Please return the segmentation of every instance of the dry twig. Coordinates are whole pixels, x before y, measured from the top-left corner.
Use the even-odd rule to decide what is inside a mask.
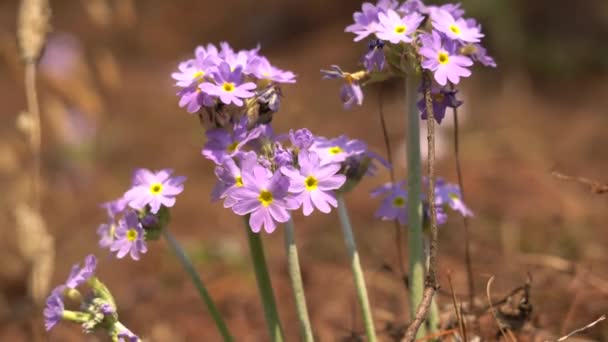
[[[513,342],[517,342],[516,341],[511,334],[508,335],[505,330],[497,315],[496,309],[495,309],[491,299],[491,285],[494,279],[493,275],[488,281],[487,285],[486,286],[486,292],[488,303],[490,307],[490,310],[497,324],[500,331],[500,332],[506,340],[509,335],[509,339]]]
[[[461,334],[464,341],[466,342],[468,341],[466,328],[464,318],[463,319],[461,308],[458,302],[454,291],[451,274],[452,273],[448,272],[448,281],[450,288],[453,304],[460,331]]]
[[[590,191],[595,194],[601,194],[608,193],[608,184],[603,184],[595,180],[590,179],[583,177],[573,176],[569,176],[557,171],[552,171],[551,174],[556,178],[561,180],[570,181],[576,182],[589,188]]]
[[[583,327],[574,330],[568,334],[557,339],[557,342],[562,342],[576,334],[580,333],[594,326],[600,322],[606,319],[606,315],[602,315],[601,317]]]

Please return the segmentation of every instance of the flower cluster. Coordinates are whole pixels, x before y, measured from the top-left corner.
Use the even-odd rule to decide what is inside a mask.
[[[407,225],[407,218],[408,204],[407,202],[408,194],[405,181],[394,183],[387,183],[375,189],[371,193],[372,197],[384,196],[381,205],[376,212],[375,216],[383,220],[396,220],[403,225]],[[437,178],[435,185],[435,199],[437,224],[441,225],[447,223],[447,207],[466,217],[474,216],[472,212],[462,201],[460,189],[457,185],[445,182],[442,178]],[[430,213],[427,195],[424,191],[421,195],[424,211],[424,219],[427,223]],[[422,181],[428,185],[426,178]]]
[[[146,240],[157,239],[158,230],[162,229],[168,219],[167,209],[175,204],[177,195],[183,191],[184,176],[171,177],[172,170],[166,169],[155,172],[145,169],[137,169],[134,174],[131,188],[120,198],[102,205],[107,210],[108,222],[100,225],[97,232],[100,238],[99,243],[100,247],[107,248],[112,252],[116,253],[117,258],[122,258],[128,254],[135,260],[139,259],[141,254],[147,252]]]
[[[85,333],[90,333],[97,330],[104,330],[111,336],[113,341],[130,342],[137,342],[141,340],[118,320],[117,308],[111,293],[103,283],[94,275],[97,264],[97,258],[93,255],[88,255],[85,259],[84,266],[74,265],[66,282],[56,287],[47,299],[44,311],[45,327],[47,331],[51,330],[57,323],[63,320],[75,322],[81,325]],[[90,292],[86,296],[82,295],[79,288],[86,284],[90,287]],[[72,302],[79,303],[77,311],[65,309]]]
[[[308,216],[317,210],[323,213],[328,213],[337,206],[336,191],[345,191],[350,186],[360,180],[363,175],[373,170],[370,166],[372,159],[383,160],[367,150],[365,143],[342,136],[332,139],[313,135],[308,129],[292,130],[286,135],[275,135],[269,125],[258,125],[248,130],[247,118],[244,116],[229,128],[218,128],[206,131],[208,140],[202,152],[203,156],[213,161],[216,165],[215,171],[218,181],[212,192],[212,200],[223,200],[224,208],[231,208],[237,215],[249,215],[249,222],[252,230],[257,233],[263,228],[268,234],[275,230],[276,224],[288,221],[291,215],[290,211],[302,209],[304,215]]]
[[[295,74],[290,71],[284,71],[270,64],[267,58],[259,54],[260,47],[250,50],[235,51],[227,42],[221,42],[218,47],[212,44],[197,47],[194,52],[194,57],[178,64],[178,71],[172,74],[176,86],[181,90],[176,94],[180,97],[179,106],[185,108],[190,113],[202,113],[200,108],[204,109],[206,122],[210,127],[221,126],[228,122],[234,112],[241,115],[244,105],[246,111],[253,112],[257,115],[264,116],[270,115],[279,109],[281,92],[279,84],[284,83],[295,83]]]
[[[344,30],[355,34],[354,42],[371,37],[368,50],[363,59],[364,70],[353,73],[342,72],[338,66],[332,66],[332,71],[322,70],[325,78],[341,78],[347,82],[341,89],[340,96],[346,108],[355,103],[361,106],[363,99],[362,85],[396,76],[404,76],[424,70],[431,71],[435,82],[431,85],[436,118],[439,123],[444,116],[445,108],[458,106],[462,102],[455,100],[453,87],[462,79],[471,75],[470,67],[476,62],[488,67],[497,67],[493,58],[486,54],[486,50],[481,44],[481,40],[484,36],[480,25],[474,18],[464,18],[465,11],[460,8],[460,4],[447,4],[440,6],[425,6],[421,0],[408,0],[402,3],[396,0],[379,0],[376,5],[367,2],[362,5],[361,11],[353,13],[354,22]],[[421,113],[426,119],[426,111],[421,109]]]

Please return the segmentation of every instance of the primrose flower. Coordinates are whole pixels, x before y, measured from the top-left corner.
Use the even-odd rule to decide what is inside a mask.
[[[471,75],[471,71],[465,68],[473,64],[472,60],[464,56],[458,55],[456,49],[456,43],[448,39],[443,39],[437,31],[433,31],[432,34],[426,34],[421,37],[422,45],[419,53],[423,56],[422,67],[425,69],[431,70],[434,74],[435,79],[440,86],[445,86],[448,80],[454,84],[458,84],[461,77],[467,77]]]
[[[115,240],[110,247],[111,252],[117,252],[117,258],[121,259],[128,254],[135,260],[139,260],[140,253],[147,253],[147,248],[145,240],[145,233],[142,225],[140,222],[136,212],[132,211],[128,211],[125,215],[119,222],[116,231]]]
[[[375,216],[383,220],[398,220],[399,224],[406,225],[407,223],[407,197],[408,199],[407,191],[403,187],[406,182],[400,182],[396,183],[387,183],[371,191],[371,196],[374,197],[386,195],[382,201],[381,205],[375,213]]]
[[[346,182],[346,176],[338,174],[341,168],[340,164],[334,163],[321,166],[319,156],[315,153],[302,150],[298,155],[299,170],[292,167],[282,167],[280,171],[290,179],[289,191],[295,194],[295,197],[302,206],[304,215],[309,216],[315,208],[324,213],[328,213],[332,210],[330,206],[337,207],[337,202],[335,194],[333,191],[338,189]]]
[[[456,108],[460,106],[463,102],[456,99],[457,90],[450,90],[446,88],[442,88],[434,86],[431,87],[431,93],[433,108],[433,112],[435,120],[440,124],[445,116],[446,109],[449,107],[452,108]],[[421,118],[427,120],[426,100],[424,96],[424,90],[421,86],[422,95],[421,99],[417,103],[417,107],[421,114]]]
[[[408,43],[413,42],[412,33],[417,29],[424,18],[416,12],[402,17],[396,12],[392,10],[388,10],[386,14],[381,12],[378,14],[379,22],[379,26],[375,33],[377,38],[397,44],[401,42]]]
[[[215,201],[225,198],[224,205],[225,208],[229,208],[236,203],[233,198],[228,196],[228,195],[233,189],[242,187],[244,183],[242,175],[242,170],[248,170],[257,164],[257,157],[256,153],[251,151],[243,155],[235,161],[233,158],[225,158],[221,165],[216,166],[215,170],[215,174],[218,179],[218,181],[212,191],[212,200]],[[239,163],[237,166],[237,160]]]
[[[250,82],[242,83],[243,81],[242,66],[240,65],[233,69],[231,67],[228,63],[222,62],[218,67],[218,71],[214,75],[215,83],[205,82],[199,85],[200,90],[210,95],[218,97],[225,104],[229,104],[233,103],[237,106],[243,106],[243,99],[252,97],[256,94],[250,91],[256,88],[255,83]]]
[[[141,341],[140,338],[128,329],[123,327],[123,329],[117,334],[118,342],[137,342]]]
[[[449,206],[453,210],[459,212],[462,216],[467,217],[473,216],[473,212],[466,206],[462,200],[461,190],[458,185],[454,184],[447,183],[442,179],[437,179],[436,190],[435,189],[436,201],[437,205],[445,205]]]
[[[280,83],[295,83],[295,74],[290,71],[285,71],[271,65],[268,59],[262,56],[260,56],[252,61],[251,64],[252,74],[256,77],[262,80],[268,80]]]
[[[381,71],[384,67],[386,61],[384,51],[384,42],[378,39],[374,39],[369,42],[369,49],[368,53],[364,56],[363,63],[367,71],[371,72],[375,69]]]
[[[49,331],[62,319],[64,310],[64,304],[61,296],[56,293],[52,293],[47,299],[45,308],[43,312],[45,323],[44,321],[46,331]]]
[[[207,58],[202,60],[197,58],[182,62],[178,66],[178,72],[172,73],[171,76],[176,82],[176,86],[184,88],[189,87],[193,85],[197,85],[203,82],[204,78],[215,65],[215,64],[211,59]]]
[[[347,136],[343,135],[333,139],[328,139],[324,137],[317,137],[310,148],[310,150],[317,153],[320,159],[321,166],[332,163],[340,163],[344,161],[349,157],[354,155],[366,153],[367,147],[365,143],[359,140],[350,140]]]
[[[345,32],[351,32],[357,35],[354,39],[355,42],[359,41],[376,32],[377,26],[379,25],[378,18],[378,13],[380,9],[370,3],[366,2],[362,6],[362,12],[355,12],[353,16],[355,23],[346,27]]]
[[[351,108],[354,103],[361,105],[363,101],[363,94],[358,77],[360,76],[355,77],[354,74],[349,73],[345,72],[337,65],[331,65],[331,70],[321,70],[324,79],[343,79],[347,82],[340,88],[340,97],[345,109]]]
[[[314,136],[310,130],[303,128],[304,129],[299,129],[295,131],[291,129],[289,133],[289,138],[292,145],[298,149],[305,150],[311,146],[314,141]]]
[[[85,259],[84,267],[80,268],[79,264],[74,265],[66,282],[65,285],[67,288],[74,289],[79,286],[85,282],[94,275],[97,263],[97,258],[93,255],[88,255]]]
[[[237,215],[245,215],[250,214],[249,223],[253,232],[258,233],[263,226],[266,232],[271,233],[276,229],[276,222],[284,223],[288,221],[290,217],[289,210],[294,210],[298,208],[298,202],[288,194],[289,180],[278,171],[272,174],[266,169],[260,165],[256,165],[250,170],[244,170],[243,176],[244,186],[234,190],[229,194],[237,201],[231,208]]]
[[[165,169],[155,172],[145,169],[137,169],[134,175],[133,187],[124,194],[124,198],[128,201],[129,206],[134,209],[142,210],[149,204],[151,213],[156,214],[160,209],[161,205],[168,207],[172,207],[176,201],[175,197],[183,191],[183,183],[186,177],[171,177],[172,169]]]
[[[448,38],[462,42],[475,43],[480,42],[480,39],[485,36],[480,31],[478,27],[470,27],[466,20],[462,18],[455,19],[447,10],[440,9],[431,13],[431,18],[432,24],[434,29],[445,34]]]
[[[261,125],[249,130],[248,127],[248,120],[247,116],[243,116],[240,120],[233,125],[232,133],[223,128],[218,128],[207,130],[206,135],[208,139],[201,152],[204,157],[213,161],[217,164],[221,164],[225,158],[238,156],[243,153],[241,150],[246,144],[259,137],[266,131],[266,125]]]

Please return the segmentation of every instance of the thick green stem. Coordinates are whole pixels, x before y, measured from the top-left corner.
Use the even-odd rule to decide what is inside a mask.
[[[166,227],[162,229],[162,234],[169,244],[171,248],[182,264],[186,272],[190,277],[200,296],[203,300],[217,327],[224,341],[234,341],[225,323],[207,290],[203,282],[190,259],[188,257],[183,249],[175,238]]]
[[[358,253],[349,217],[344,199],[342,195],[338,195],[338,212],[340,221],[349,255],[358,299],[362,313],[365,330],[368,342],[372,342],[376,341],[376,337],[375,330],[368,297],[363,272],[361,267]]]
[[[259,233],[254,233],[251,229],[248,222],[248,215],[245,219],[245,224],[247,232],[250,251],[259,292],[262,302],[265,317],[270,336],[272,342],[282,342],[284,337],[276,305],[274,295],[270,278],[266,264],[262,241]]]
[[[296,305],[298,319],[301,326],[302,341],[309,342],[314,341],[314,338],[308,313],[305,295],[301,273],[297,248],[295,242],[295,235],[293,219],[291,217],[285,226],[285,244],[288,261],[288,271],[290,276],[291,284]]]
[[[418,306],[422,300],[425,283],[425,273],[424,269],[425,261],[423,250],[422,217],[421,188],[421,167],[420,144],[419,117],[419,112],[416,105],[418,90],[420,83],[420,77],[412,71],[406,78],[407,131],[408,204],[408,249],[409,273],[410,313],[413,320]],[[427,334],[422,327],[418,332],[417,337],[422,337]]]

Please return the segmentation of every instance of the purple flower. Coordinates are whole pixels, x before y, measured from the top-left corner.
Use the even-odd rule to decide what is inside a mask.
[[[374,215],[382,220],[398,220],[399,224],[406,225],[407,223],[407,191],[403,187],[405,183],[403,182],[396,183],[387,183],[371,191],[372,198],[383,195],[388,195],[383,198],[381,205]]]
[[[116,230],[116,224],[111,222],[109,223],[105,223],[100,225],[97,230],[97,233],[99,237],[99,246],[102,248],[109,248],[112,244],[114,242]]]
[[[474,61],[478,62],[487,67],[492,67],[496,69],[497,65],[495,61],[492,57],[487,54],[487,50],[482,46],[481,45],[476,43],[477,44],[471,44],[470,47],[471,47],[473,51],[470,55],[470,56]]]
[[[424,68],[433,71],[435,79],[440,86],[445,86],[448,80],[454,84],[458,84],[461,77],[467,77],[471,75],[471,71],[465,68],[474,64],[469,58],[456,54],[456,45],[454,41],[448,40],[443,40],[437,31],[433,31],[432,33],[421,36],[422,46],[419,53],[423,56],[422,67]]]
[[[290,71],[284,71],[271,65],[267,58],[260,56],[251,62],[250,67],[252,70],[252,74],[256,77],[263,80],[265,79],[280,83],[294,83],[296,82],[294,73]]]
[[[433,86],[431,89],[431,93],[433,108],[433,112],[435,120],[440,124],[445,116],[446,109],[449,107],[452,108],[456,108],[462,104],[463,102],[456,99],[456,95],[457,91],[439,87]],[[424,96],[424,90],[421,86],[422,98],[417,102],[417,106],[420,111],[422,120],[423,119],[427,120],[426,100]]]
[[[456,19],[447,10],[440,9],[431,13],[431,17],[433,28],[440,32],[444,33],[448,38],[462,42],[477,43],[484,36],[480,31],[478,27],[470,27],[465,19],[462,18]]]
[[[243,83],[242,65],[238,65],[233,71],[228,63],[224,62],[218,66],[218,72],[214,73],[215,83],[205,82],[198,87],[204,92],[210,95],[218,97],[225,104],[229,104],[233,103],[237,106],[243,106],[243,99],[252,97],[256,94],[250,91],[256,88],[255,83],[249,82]]]
[[[218,179],[217,183],[212,191],[212,200],[214,201],[225,198],[224,205],[225,208],[231,208],[236,202],[233,198],[228,196],[231,191],[244,185],[244,181],[242,175],[242,170],[249,170],[255,165],[257,165],[257,156],[255,152],[249,152],[242,155],[241,158],[238,158],[239,164],[232,158],[225,158],[221,165],[216,166],[215,170],[215,174]]]
[[[449,206],[453,210],[459,212],[462,216],[469,217],[473,216],[473,212],[465,205],[461,198],[461,192],[459,186],[454,184],[447,183],[441,179],[437,179],[437,183],[435,189],[436,203],[439,205],[445,205]]]
[[[200,59],[197,58],[182,62],[178,66],[178,72],[172,73],[171,76],[176,82],[176,86],[184,88],[189,87],[193,85],[197,85],[203,82],[205,77],[210,70],[216,64],[210,58]]]
[[[249,224],[253,232],[258,233],[263,226],[266,232],[271,233],[276,229],[276,222],[284,223],[289,220],[290,216],[289,211],[298,208],[297,200],[290,197],[288,192],[289,184],[289,180],[278,171],[271,175],[269,171],[260,165],[256,165],[250,170],[244,170],[243,176],[244,186],[233,191],[229,194],[237,201],[232,208],[235,213],[239,215],[243,215],[250,214]]]
[[[428,13],[428,9],[421,0],[407,0],[399,7],[397,11],[406,14],[408,14],[416,12],[423,14],[427,14]]]
[[[324,165],[332,163],[340,163],[346,160],[348,157],[359,154],[364,154],[367,150],[366,144],[359,140],[350,140],[347,136],[343,135],[333,139],[328,139],[324,137],[317,137],[309,150],[316,152],[319,156],[321,165]]]
[[[289,134],[289,138],[292,145],[298,149],[305,150],[311,146],[314,141],[314,136],[310,130],[303,128],[304,129],[299,129],[295,131],[290,130]]]
[[[140,253],[146,253],[147,249],[144,230],[135,211],[128,211],[125,215],[119,222],[116,231],[116,235],[114,243],[110,247],[111,252],[117,252],[117,258],[121,259],[127,254],[129,253],[133,260],[139,260]]]
[[[354,39],[355,42],[359,41],[376,32],[376,30],[379,24],[378,21],[378,16],[379,8],[370,3],[366,2],[367,3],[363,3],[361,12],[354,12],[353,17],[355,23],[350,25],[346,27],[345,32],[351,32],[357,35]]]
[[[45,319],[45,327],[46,331],[49,331],[62,319],[64,310],[64,304],[60,295],[56,293],[52,293],[47,299],[45,308],[43,312]]]
[[[358,83],[353,81],[354,82],[348,82],[343,85],[340,90],[340,95],[339,95],[345,109],[350,109],[355,102],[358,106],[362,105],[363,99],[363,93],[361,87]]]
[[[124,327],[123,327],[121,331],[117,334],[118,342],[139,342],[140,338],[128,329]]]
[[[412,42],[412,38],[411,34],[416,30],[424,18],[416,12],[402,17],[396,12],[392,10],[388,10],[386,14],[381,12],[378,15],[380,25],[375,33],[379,39],[386,40],[394,44],[400,43],[401,42],[408,43]]]
[[[375,69],[381,71],[384,67],[386,61],[383,48],[385,43],[381,40],[377,40],[375,39],[370,41],[369,45],[369,49],[368,53],[364,56],[363,63],[367,71],[371,72]]]
[[[168,207],[172,207],[176,201],[175,197],[183,191],[183,183],[186,177],[170,177],[173,171],[169,169],[165,169],[155,172],[145,169],[137,169],[134,175],[133,187],[124,194],[124,198],[128,201],[130,207],[134,209],[141,210],[149,204],[151,213],[156,214],[160,209],[161,205]]]
[[[239,121],[233,125],[232,133],[223,128],[210,129],[205,133],[208,139],[201,152],[204,157],[213,161],[219,165],[228,157],[236,157],[243,153],[241,150],[246,144],[259,137],[266,132],[266,125],[260,125],[250,130],[248,128],[248,120],[247,116],[243,116]]]
[[[339,189],[346,182],[346,177],[338,173],[341,167],[340,164],[335,163],[323,165],[320,164],[320,159],[316,153],[302,150],[298,155],[299,170],[292,167],[282,167],[280,171],[290,179],[289,191],[294,194],[299,203],[303,208],[303,212],[305,216],[309,216],[315,208],[324,213],[328,213],[332,210],[330,206],[337,207],[337,201],[333,190]]]
[[[74,289],[85,282],[92,277],[95,271],[97,260],[95,256],[91,254],[86,257],[85,260],[84,267],[80,268],[79,264],[74,265],[66,282],[65,285],[67,288]]]
[[[287,149],[279,142],[275,142],[273,150],[273,156],[272,160],[275,166],[278,168],[285,166],[291,166],[294,162],[292,152]]]
[[[105,208],[109,219],[113,219],[118,216],[121,212],[125,210],[128,204],[128,201],[123,197],[121,197],[117,199],[112,201],[106,202],[101,205],[102,208]]]
[[[180,100],[178,104],[180,108],[186,107],[186,110],[190,113],[197,113],[203,105],[208,107],[213,106],[215,102],[214,98],[207,94],[201,91],[197,84],[192,86],[182,89],[176,95],[180,96]]]

